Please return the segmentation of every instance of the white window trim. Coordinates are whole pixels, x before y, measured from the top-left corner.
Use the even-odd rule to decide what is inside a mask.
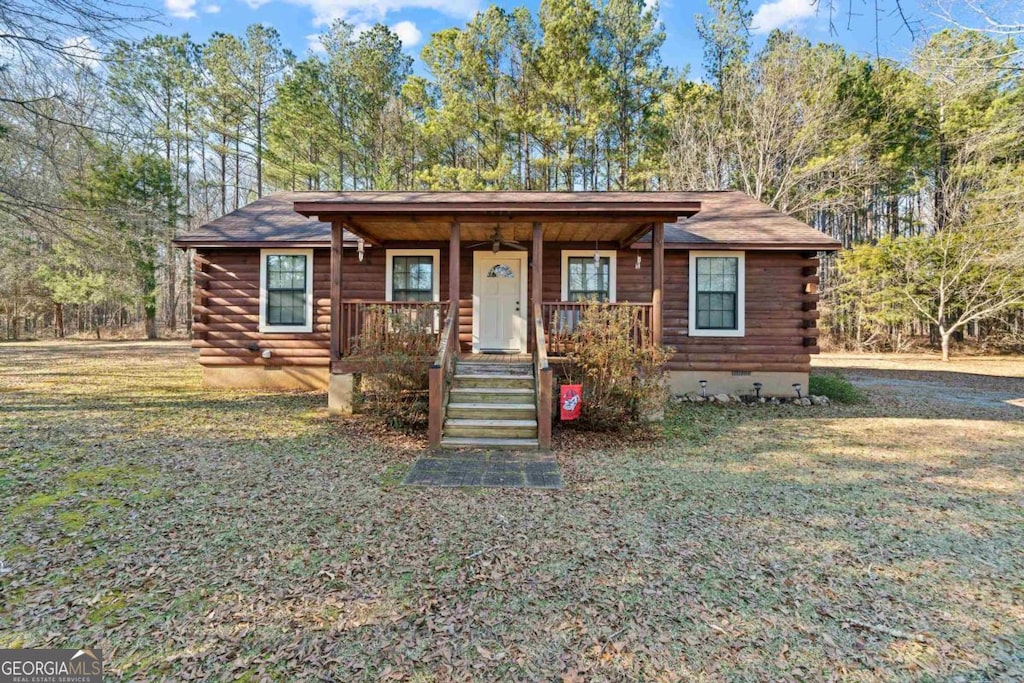
[[[568,301],[569,291],[568,275],[569,271],[568,265],[570,257],[587,257],[592,259],[595,252],[591,250],[562,250],[561,255],[561,301]],[[609,303],[616,303],[616,286],[617,254],[616,250],[599,250],[597,253],[599,257],[609,257]]]
[[[386,300],[390,302],[393,298],[393,256],[418,256],[427,255],[432,257],[433,262],[432,277],[432,301],[440,301],[440,249],[387,249],[386,254]]]
[[[745,251],[696,251],[690,250],[689,255],[688,325],[690,336],[701,337],[745,337]],[[697,259],[704,257],[732,257],[738,259],[737,268],[737,301],[736,305],[737,329],[733,330],[720,330],[698,329],[696,325],[697,315]]]
[[[314,295],[313,291],[314,251],[310,249],[260,249],[259,323],[259,332],[264,333],[311,333],[313,329],[313,305]],[[280,255],[305,256],[307,265],[306,272],[306,291],[305,302],[306,324],[301,326],[295,325],[270,325],[267,321],[266,311],[268,298],[266,265],[267,256]]]

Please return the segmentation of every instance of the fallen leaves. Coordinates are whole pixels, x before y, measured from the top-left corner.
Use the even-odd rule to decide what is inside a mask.
[[[1022,467],[1018,449],[1024,427],[997,414],[964,418],[952,408],[941,420],[908,406],[879,416],[871,404],[808,418],[781,411],[670,410],[663,440],[562,432],[560,457],[568,488],[558,494],[504,490],[419,490],[396,486],[393,478],[417,456],[423,439],[393,434],[372,421],[327,419],[321,394],[204,393],[188,350],[181,345],[122,345],[84,357],[68,345],[0,347],[0,385],[9,383],[0,417],[0,494],[0,543],[0,646],[102,646],[113,675],[133,679],[204,680],[537,680],[596,681],[953,679],[965,670],[993,680],[1024,670],[1020,594]],[[970,441],[956,440],[959,426],[970,428]]]

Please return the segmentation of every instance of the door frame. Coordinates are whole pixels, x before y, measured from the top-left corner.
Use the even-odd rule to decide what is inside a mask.
[[[473,252],[473,282],[472,305],[472,353],[481,353],[479,328],[480,316],[480,302],[479,293],[482,276],[482,256],[491,257],[502,257],[508,259],[518,259],[520,263],[520,307],[518,324],[520,353],[525,353],[527,346],[527,320],[526,311],[528,307],[527,294],[528,289],[527,284],[529,275],[528,266],[528,252],[524,251],[507,250],[496,252],[479,250]]]

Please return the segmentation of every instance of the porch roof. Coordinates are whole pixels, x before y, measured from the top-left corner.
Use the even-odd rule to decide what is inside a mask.
[[[319,212],[342,197],[353,199],[346,205],[354,209],[345,214],[359,224],[394,221],[382,212],[387,204],[415,205],[398,224],[402,240],[448,240],[448,219],[455,217],[452,207],[472,200],[494,211],[501,197],[520,197],[519,209],[528,200],[564,210],[581,202],[596,207],[594,211],[630,212],[643,202],[658,204],[657,198],[698,204],[700,210],[686,218],[665,220],[665,249],[702,249],[837,250],[841,244],[817,230],[737,191],[713,191],[662,193],[536,193],[530,192],[472,193],[275,192],[178,237],[174,243],[181,248],[199,247],[330,246],[331,232],[329,224],[296,212],[298,205]],[[499,223],[502,239],[532,240],[531,224],[519,214],[506,218],[489,215],[485,224],[467,224],[461,214],[462,242],[488,241]],[[650,248],[652,239],[641,223],[617,222],[605,222],[577,211],[577,220],[590,223],[596,229],[609,230],[597,239],[612,241],[629,226],[640,233],[632,248]],[[581,224],[550,213],[542,221],[546,240],[564,239],[556,234],[557,230],[568,236],[564,241],[592,241],[593,237],[583,237],[584,231],[574,232]],[[432,238],[416,237],[415,232],[428,225],[441,234]],[[422,206],[427,196],[437,198],[434,209],[441,215],[432,215]],[[345,246],[356,246],[357,235],[347,230],[343,233]],[[355,219],[357,208],[368,214]],[[324,213],[322,221],[333,220]]]
[[[327,222],[340,222],[348,231],[375,244],[397,241],[447,240],[452,222],[460,223],[462,240],[487,241],[497,232],[505,240],[530,240],[534,223],[541,223],[545,241],[617,241],[624,245],[630,244],[649,231],[653,223],[668,223],[697,214],[701,204],[688,193],[670,192],[338,192],[322,193],[296,199],[295,212]]]

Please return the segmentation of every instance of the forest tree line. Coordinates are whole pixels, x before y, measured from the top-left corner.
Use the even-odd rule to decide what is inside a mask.
[[[655,5],[639,0],[542,0],[538,13],[489,7],[461,27],[436,32],[420,52],[426,75],[417,75],[396,33],[381,23],[361,32],[342,20],[332,24],[304,59],[288,52],[274,28],[255,23],[241,35],[217,34],[200,44],[183,35],[118,41],[112,33],[47,46],[17,45],[0,60],[0,335],[11,337],[46,330],[58,335],[143,324],[148,335],[188,328],[189,262],[169,244],[173,237],[275,190],[634,190],[739,189],[838,238],[850,250],[825,264],[826,325],[834,341],[849,346],[894,349],[923,332],[946,342],[963,332],[1020,340],[1024,253],[1024,88],[1021,52],[1011,37],[951,27],[926,36],[906,62],[858,56],[832,44],[814,44],[792,32],[774,31],[758,49],[752,48],[750,12],[743,0],[711,0],[697,23],[705,76],[700,81],[664,65],[662,55],[671,49]]]

